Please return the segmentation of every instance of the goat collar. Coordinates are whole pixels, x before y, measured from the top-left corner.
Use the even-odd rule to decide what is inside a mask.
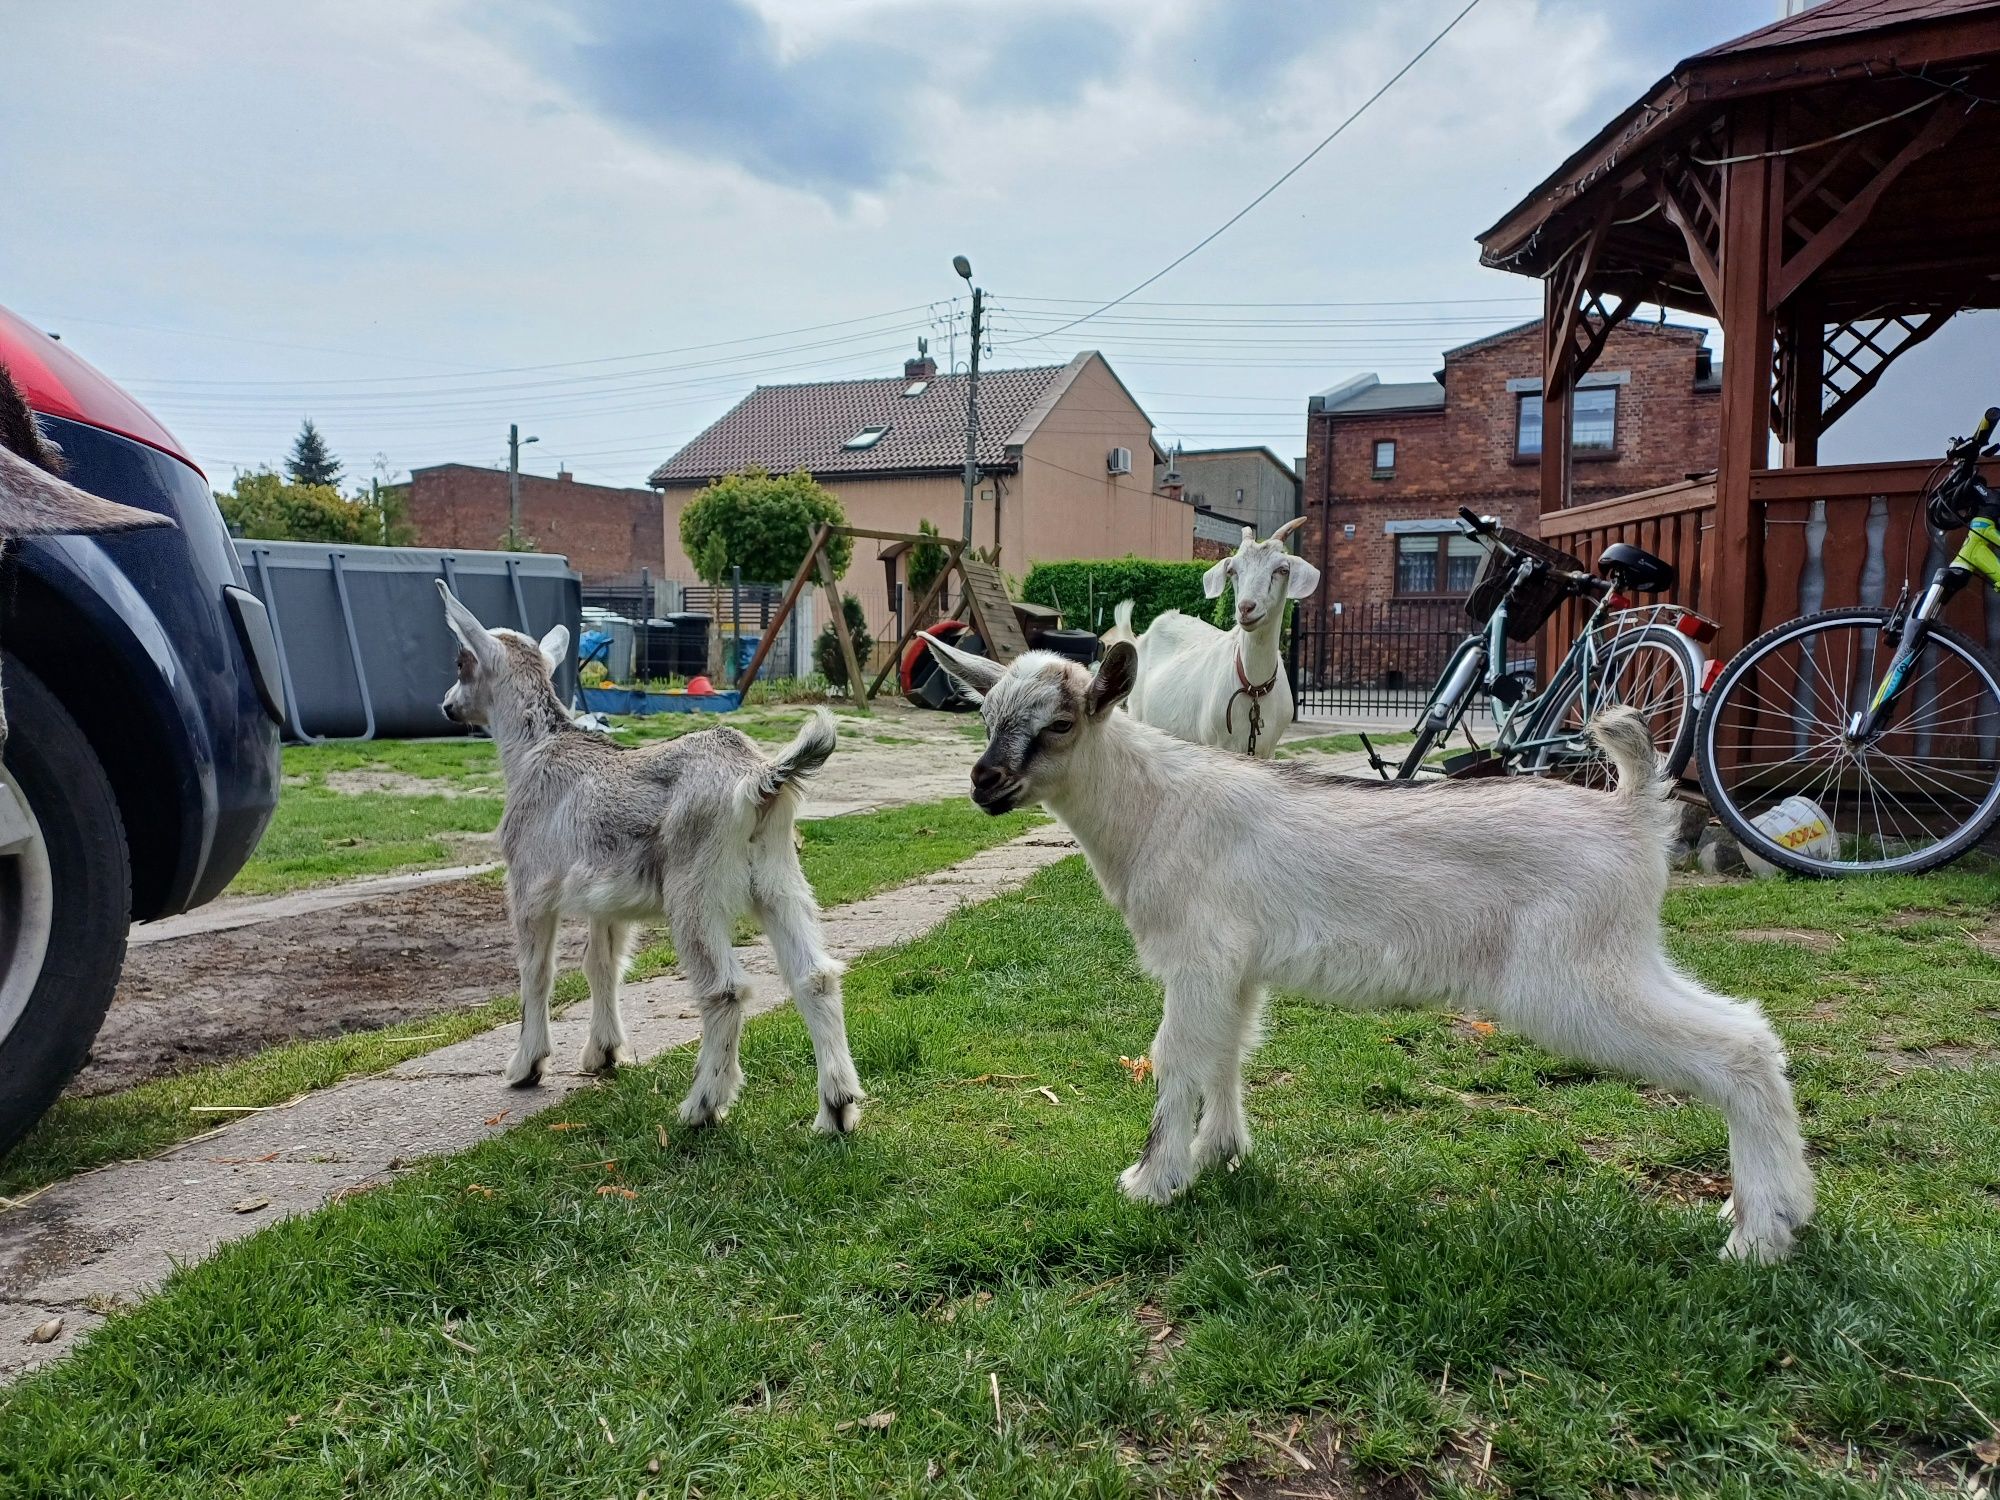
[[[1282,669],[1282,661],[1275,665],[1270,678],[1260,685],[1253,685],[1246,674],[1240,648],[1234,658],[1234,670],[1239,686],[1227,702],[1225,708],[1225,728],[1233,734],[1233,706],[1238,697],[1246,699],[1248,704],[1247,719],[1249,734],[1247,753],[1255,753],[1263,725],[1261,700],[1273,690]]]

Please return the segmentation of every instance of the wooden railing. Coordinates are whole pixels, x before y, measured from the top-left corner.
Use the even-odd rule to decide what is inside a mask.
[[[1933,463],[1916,461],[1766,470],[1751,475],[1752,522],[1761,542],[1761,563],[1747,600],[1726,601],[1715,594],[1714,555],[1715,489],[1712,477],[1587,504],[1542,516],[1542,537],[1588,564],[1612,541],[1630,541],[1674,564],[1680,579],[1666,598],[1724,622],[1726,636],[1740,643],[1805,612],[1858,604],[1893,604],[1906,577],[1918,584],[1957,547],[1956,536],[1941,550],[1931,541],[1920,512],[1924,485]],[[1978,641],[1993,645],[2000,639],[2000,620],[1989,637],[1988,591],[1970,588],[1954,602],[1948,618]],[[1565,649],[1577,624],[1572,608],[1553,619],[1546,643]],[[1988,466],[1988,481],[2000,483],[2000,466]]]
[[[1542,539],[1571,554],[1589,568],[1605,546],[1618,541],[1633,543],[1673,564],[1678,575],[1675,588],[1662,597],[1703,612],[1713,570],[1709,536],[1714,519],[1715,485],[1710,477],[1580,505],[1540,517]],[[1580,607],[1572,600],[1556,612],[1538,645],[1545,672],[1559,660],[1582,626]]]

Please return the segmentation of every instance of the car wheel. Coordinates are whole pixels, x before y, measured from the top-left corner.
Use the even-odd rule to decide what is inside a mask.
[[[130,912],[129,858],[123,827],[110,783],[82,731],[46,687],[11,657],[0,658],[0,684],[8,724],[3,769],[0,773],[0,1153],[12,1146],[52,1104],[88,1054],[116,987],[124,956]]]

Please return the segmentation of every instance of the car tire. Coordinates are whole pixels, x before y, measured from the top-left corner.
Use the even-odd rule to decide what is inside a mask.
[[[0,694],[4,694],[7,730],[4,758],[10,793],[18,793],[36,826],[47,866],[46,940],[38,974],[11,1022],[0,1011],[0,1154],[11,1147],[52,1104],[85,1061],[118,984],[130,922],[130,876],[128,847],[113,790],[89,742],[68,712],[36,677],[11,656],[0,657]],[[0,963],[10,963],[21,950],[18,892],[23,875],[17,870],[0,870],[0,909],[0,938]],[[0,855],[0,866],[23,866],[26,854]]]

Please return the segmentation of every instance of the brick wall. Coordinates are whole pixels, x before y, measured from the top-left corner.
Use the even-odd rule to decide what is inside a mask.
[[[522,529],[542,553],[563,554],[587,582],[637,575],[642,567],[659,574],[664,550],[661,496],[652,490],[618,488],[577,482],[566,475],[556,478],[524,474],[520,477]],[[410,483],[409,516],[419,546],[472,550],[497,550],[508,525],[508,475],[503,471],[454,464],[415,470]]]
[[[1533,535],[1539,510],[1539,463],[1515,457],[1517,393],[1507,390],[1509,380],[1540,379],[1541,331],[1538,323],[1452,351],[1445,355],[1445,405],[1441,410],[1309,413],[1301,553],[1322,566],[1325,577],[1315,601],[1321,611],[1340,601],[1350,608],[1394,599],[1395,536],[1385,533],[1386,521],[1452,519],[1463,504]],[[1592,374],[1630,373],[1617,392],[1615,447],[1609,457],[1576,455],[1573,465],[1573,501],[1579,503],[1679,481],[1690,471],[1713,469],[1719,454],[1719,393],[1713,379],[1696,384],[1700,329],[1627,324],[1611,334]],[[1395,439],[1398,449],[1393,477],[1374,478],[1374,445],[1378,439]]]

